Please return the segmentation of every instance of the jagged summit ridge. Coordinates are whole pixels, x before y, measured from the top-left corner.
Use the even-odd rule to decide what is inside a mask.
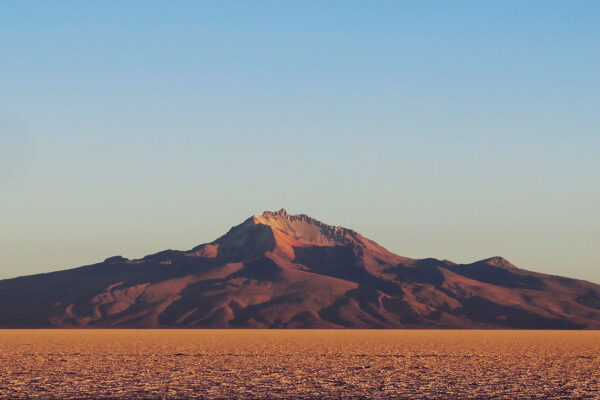
[[[291,216],[288,214],[286,209],[282,208],[277,211],[264,211],[261,216],[264,217],[269,217],[267,216],[276,217],[282,217],[286,218]]]
[[[305,214],[291,215],[283,208],[278,211],[266,211],[259,215],[255,215],[251,218],[254,224],[262,224],[267,225],[299,241],[320,245],[346,245],[355,242],[361,242],[364,238],[359,234],[351,229],[326,224]]]

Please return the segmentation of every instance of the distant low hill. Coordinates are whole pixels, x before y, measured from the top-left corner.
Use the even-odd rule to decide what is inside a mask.
[[[304,215],[289,215],[284,209],[249,218],[212,243],[204,244],[187,251],[168,250],[134,260],[113,256],[100,263],[79,268],[0,281],[0,328],[78,327],[121,328],[469,328],[583,329],[600,329],[600,286],[589,282],[527,271],[516,267],[501,257],[495,257],[469,264],[456,264],[446,260],[405,258],[392,253],[353,230],[328,225]]]

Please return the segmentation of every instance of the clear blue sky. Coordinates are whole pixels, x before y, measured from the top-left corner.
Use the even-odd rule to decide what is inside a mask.
[[[391,1],[265,2],[1,1],[0,10],[0,279],[98,262],[115,254],[133,258],[168,248],[185,249],[212,240],[254,213],[286,207],[290,213],[305,213],[329,223],[353,228],[399,254],[411,257],[437,257],[465,263],[498,254],[527,269],[600,281],[600,1]]]

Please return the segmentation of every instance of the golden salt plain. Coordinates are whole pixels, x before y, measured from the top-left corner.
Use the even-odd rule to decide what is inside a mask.
[[[0,332],[0,398],[79,399],[92,398],[127,399],[198,398],[366,398],[385,399],[600,399],[600,331],[431,331],[409,330],[5,330]]]

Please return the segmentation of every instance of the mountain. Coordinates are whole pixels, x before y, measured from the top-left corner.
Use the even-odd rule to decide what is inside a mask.
[[[187,251],[166,250],[140,259],[130,260],[119,256],[109,258],[100,263],[73,269],[0,281],[0,327],[9,328],[59,327],[146,328],[170,327],[193,328],[520,328],[543,329],[600,329],[600,286],[589,282],[527,271],[516,267],[499,256],[468,264],[456,264],[446,260],[405,258],[392,253],[353,230],[328,225],[304,215],[289,215],[284,209],[249,218],[212,243],[204,244]]]

